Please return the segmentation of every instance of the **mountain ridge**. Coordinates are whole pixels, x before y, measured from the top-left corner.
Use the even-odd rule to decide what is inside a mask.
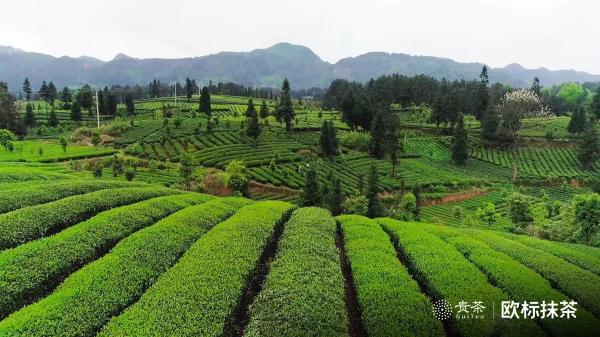
[[[42,80],[53,81],[59,86],[76,86],[88,83],[94,85],[127,84],[133,85],[147,83],[156,77],[167,83],[184,81],[186,77],[194,78],[200,83],[230,81],[250,86],[278,87],[284,77],[288,78],[294,88],[327,87],[333,79],[340,78],[363,82],[375,77],[397,73],[409,76],[422,74],[438,78],[446,78],[450,80],[469,80],[477,78],[484,63],[476,62],[461,63],[448,58],[384,52],[369,52],[358,56],[342,58],[334,64],[324,61],[308,47],[282,42],[269,47],[245,52],[226,51],[202,56],[170,59],[162,58],[136,58],[120,53],[108,61],[86,56],[75,57],[66,56],[56,57],[42,53],[30,52],[8,46],[0,46],[0,81],[7,82],[13,91],[19,89],[24,78],[28,77],[35,88]],[[568,82],[600,81],[600,76],[577,70],[550,70],[544,67],[529,70],[516,62],[501,68],[489,68],[490,81],[504,83],[518,87],[527,87],[535,76],[539,77],[543,85],[551,85]]]

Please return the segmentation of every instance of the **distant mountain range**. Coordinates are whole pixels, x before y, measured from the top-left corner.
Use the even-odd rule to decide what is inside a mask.
[[[53,81],[59,86],[76,86],[88,83],[94,85],[127,84],[147,83],[157,78],[164,82],[184,81],[186,77],[194,78],[201,83],[228,81],[254,86],[279,87],[284,77],[289,79],[293,88],[326,87],[337,77],[363,82],[381,75],[397,73],[411,76],[423,74],[439,78],[471,80],[479,76],[483,63],[460,63],[450,59],[427,56],[414,56],[396,53],[373,52],[354,57],[345,58],[333,64],[324,61],[307,47],[285,43],[280,43],[265,49],[258,49],[248,52],[225,52],[199,57],[176,59],[136,59],[120,53],[112,60],[107,62],[90,57],[56,57],[39,53],[28,52],[11,47],[0,46],[0,81],[8,82],[10,90],[19,90],[25,77],[29,78],[36,89],[42,80]],[[567,82],[600,81],[600,76],[573,70],[526,69],[515,63],[502,68],[489,68],[490,81],[505,83],[519,87],[528,86],[536,75],[545,86]]]

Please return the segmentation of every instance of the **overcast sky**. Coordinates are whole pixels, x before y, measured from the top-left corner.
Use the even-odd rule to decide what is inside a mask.
[[[479,61],[497,68],[515,62],[530,68],[543,66],[553,69],[575,69],[600,74],[600,45],[597,41],[600,31],[600,2],[580,0],[306,0],[299,1],[269,0],[145,0],[131,1],[117,0],[71,1],[3,0],[0,6],[0,44],[60,56],[64,55],[75,56],[86,55],[108,60],[120,52],[139,58],[156,57],[173,58],[199,56],[222,51],[247,51],[284,41],[307,46],[325,60],[330,62],[371,51],[401,52],[416,55],[442,56],[461,61]]]

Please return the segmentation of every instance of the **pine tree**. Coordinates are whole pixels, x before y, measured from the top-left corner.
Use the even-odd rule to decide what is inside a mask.
[[[46,82],[47,81],[42,81],[42,83],[38,92],[39,95],[42,100],[47,101],[48,101],[48,86]]]
[[[107,105],[106,107],[108,114],[113,116],[116,115],[117,109],[117,105],[118,103],[116,97],[113,93],[109,91],[108,93],[107,100]]]
[[[539,97],[542,98],[542,87],[540,83],[540,81],[538,77],[534,77],[530,90],[534,93]]]
[[[247,121],[246,134],[247,136],[253,139],[255,146],[257,146],[257,140],[260,135],[261,131],[262,131],[261,128],[258,115],[256,111],[254,111],[248,119],[247,117]]]
[[[31,97],[32,90],[30,82],[28,78],[25,78],[22,89],[26,96],[26,100],[28,101],[32,98]]]
[[[599,86],[594,96],[593,97],[592,102],[590,106],[590,110],[593,115],[597,118],[595,119],[600,119],[600,86]]]
[[[265,100],[263,100],[261,105],[260,112],[260,118],[264,119],[268,117],[269,115],[269,110]]]
[[[27,102],[25,115],[23,120],[24,124],[28,127],[34,127],[36,124],[36,120],[31,103],[28,103]]]
[[[186,92],[187,101],[189,102],[191,99],[193,95],[194,90],[192,81],[188,78],[186,78],[185,90]]]
[[[569,122],[567,129],[571,134],[580,134],[585,131],[585,128],[588,120],[587,117],[585,110],[583,106],[581,106],[577,111],[573,113],[572,117]]]
[[[295,117],[295,113],[293,107],[293,105],[290,94],[290,86],[289,82],[286,77],[283,82],[280,101],[278,109],[279,109],[278,114],[281,118],[281,120],[285,123],[286,131],[291,133],[292,129],[292,122]]]
[[[208,89],[205,85],[202,89],[199,101],[199,112],[206,114],[209,118],[211,115],[211,100],[210,95],[208,91]]]
[[[385,136],[385,123],[383,114],[380,110],[375,116],[373,120],[370,132],[371,136],[371,140],[369,146],[370,155],[377,159],[383,159],[385,156],[385,145],[386,141]]]
[[[249,118],[253,117],[256,113],[257,114],[252,98],[249,98],[247,105],[247,108],[245,114],[246,117]]]
[[[330,142],[329,137],[328,122],[324,121],[322,124],[321,130],[319,138],[319,143],[322,155],[328,157],[330,156]]]
[[[584,169],[590,169],[600,158],[600,143],[596,127],[597,120],[593,115],[587,122],[585,126],[585,132],[579,147],[579,151],[578,158],[581,164]]]
[[[489,142],[494,140],[500,123],[500,119],[495,108],[489,107],[484,114],[481,122],[482,134],[483,139]]]
[[[54,107],[52,107],[48,118],[48,125],[51,127],[55,127],[59,125],[59,120],[55,110]],[[77,104],[80,104],[77,102],[76,100]],[[72,105],[71,106],[72,108]]]
[[[82,108],[87,110],[91,110],[94,100],[93,96],[92,89],[88,84],[85,84],[79,91],[77,96],[77,100],[78,100]]]
[[[368,185],[366,195],[368,202],[368,207],[367,216],[374,218],[381,215],[381,207],[379,199],[379,176],[377,167],[373,161],[371,164],[370,173],[368,181]]]
[[[61,92],[61,95],[60,95],[62,103],[70,103],[72,100],[72,95],[70,90],[68,87],[64,87]]]
[[[79,122],[83,119],[81,111],[81,107],[79,103],[80,102],[75,101],[71,106],[70,117],[73,121]]]
[[[468,138],[464,123],[464,116],[460,113],[454,132],[452,147],[452,158],[455,164],[462,165],[465,163],[468,158]]]
[[[488,86],[489,82],[488,73],[487,67],[484,65],[481,72],[480,77],[480,82],[478,86],[477,95],[477,100],[476,104],[475,117],[479,120],[481,120],[488,109],[489,103],[489,91]]]
[[[51,80],[48,85],[47,94],[47,102],[53,106],[55,101],[57,97],[57,90],[53,82]]]
[[[340,215],[343,211],[343,206],[342,206],[344,199],[344,195],[341,186],[340,180],[333,174],[331,181],[331,187],[330,187],[327,200],[328,202],[329,209],[334,216]]]
[[[126,108],[127,113],[131,116],[135,115],[135,106],[132,95],[129,92],[126,96],[125,102]]]
[[[331,156],[335,156],[339,154],[339,142],[337,138],[337,131],[332,121],[328,121],[329,145],[329,151]]]
[[[399,122],[397,118],[392,116],[386,121],[386,129],[385,133],[386,141],[386,148],[389,155],[392,166],[392,177],[395,177],[396,171],[396,167],[399,162],[399,153],[402,149],[402,144],[400,141],[400,129]]]
[[[416,221],[420,221],[421,201],[421,189],[420,185],[416,184],[417,185],[414,185],[412,189],[412,193],[415,197],[416,201],[416,206],[414,210],[413,211],[413,219]]]
[[[305,186],[302,197],[302,203],[304,207],[311,206],[317,206],[321,205],[322,200],[321,191],[318,181],[316,169],[311,165],[307,171],[305,179],[306,179]]]

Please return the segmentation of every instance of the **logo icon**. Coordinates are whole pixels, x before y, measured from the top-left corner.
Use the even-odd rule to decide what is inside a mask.
[[[435,316],[438,320],[445,320],[449,319],[452,315],[453,313],[452,306],[448,301],[444,300],[439,300],[433,304],[433,312]]]

